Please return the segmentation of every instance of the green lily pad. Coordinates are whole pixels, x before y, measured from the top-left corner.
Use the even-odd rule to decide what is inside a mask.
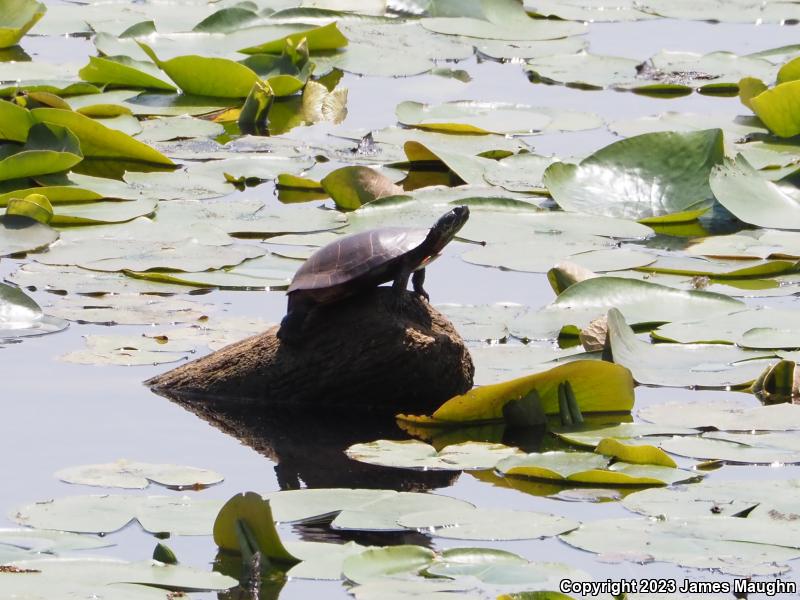
[[[464,540],[485,540],[489,541],[506,540],[534,539],[554,536],[578,527],[579,523],[566,518],[544,513],[499,509],[473,509],[424,511],[404,515],[397,520],[399,524],[409,529],[413,529],[437,537]]]
[[[577,37],[567,37],[562,39],[539,41],[519,41],[483,40],[477,43],[475,47],[480,54],[493,59],[501,60],[524,59],[563,54],[575,53],[586,49],[588,44],[584,39]]]
[[[737,217],[743,221],[757,226],[778,229],[800,229],[800,210],[798,204],[797,188],[789,185],[783,186],[769,181],[751,166],[743,156],[739,155],[735,160],[726,159],[723,164],[715,166],[711,173],[709,183],[717,200]],[[753,198],[757,198],[759,202],[753,202]]]
[[[358,510],[380,500],[398,497],[398,492],[388,490],[370,489],[347,489],[305,488],[307,489],[289,490],[272,493],[267,495],[274,515],[277,521],[285,523],[297,523],[312,522],[329,519],[344,510]]]
[[[597,22],[613,22],[643,20],[657,18],[653,15],[639,10],[635,0],[569,0],[565,1],[543,0],[528,0],[529,10],[533,10],[540,15],[550,17],[554,16],[566,20]]]
[[[775,335],[780,335],[779,331],[783,329],[791,330],[795,326],[796,314],[794,310],[764,307],[744,310],[724,315],[720,315],[697,321],[679,321],[663,325],[652,332],[653,338],[681,343],[732,343],[752,347],[768,347],[779,348],[784,347],[782,339],[775,339],[775,346],[766,341]],[[744,343],[746,334],[755,329],[762,330],[748,334],[752,344],[758,342],[755,346]],[[800,323],[796,323],[796,328],[800,330]],[[787,347],[798,347],[796,343]],[[756,339],[756,334],[761,339]]]
[[[101,85],[110,85],[142,89],[161,90],[171,92],[177,91],[176,87],[167,81],[162,72],[150,62],[134,60],[126,55],[106,57],[89,57],[89,63],[80,70],[79,74],[82,79],[88,82]]]
[[[670,131],[698,131],[714,128],[722,129],[727,140],[743,138],[751,134],[768,132],[762,123],[754,117],[738,116],[733,119],[726,115],[692,113],[673,111],[667,111],[657,115],[618,120],[610,123],[609,128],[614,132],[624,137],[631,137],[647,133]]]
[[[579,360],[558,366],[546,371],[491,385],[485,385],[450,399],[437,409],[430,418],[420,420],[428,424],[438,424],[499,421],[504,420],[504,406],[536,392],[536,400],[544,414],[559,414],[559,386],[566,381],[570,383],[578,405],[583,413],[598,412],[618,412],[629,411],[633,404],[633,391],[630,373],[627,369],[601,361]],[[413,422],[420,419],[400,416]]]
[[[687,20],[714,21],[726,23],[780,23],[800,17],[800,10],[795,6],[778,2],[768,2],[764,3],[744,1],[744,2],[729,3],[723,0],[713,0],[698,4],[688,0],[647,0],[640,5],[640,9],[663,17]]]
[[[333,50],[341,48],[348,44],[348,40],[339,30],[336,21],[319,27],[315,27],[301,24],[283,25],[271,28],[274,30],[273,36],[282,27],[282,37],[277,37],[267,42],[241,49],[238,51],[247,54],[278,54],[282,52],[288,41],[295,45],[305,37],[310,52]],[[256,34],[257,28],[253,28],[252,34]]]
[[[677,464],[662,450],[654,446],[644,443],[637,442],[631,443],[625,443],[615,438],[605,438],[600,441],[595,449],[596,453],[630,464],[643,465],[653,465],[677,468]]]
[[[16,45],[29,30],[44,16],[47,10],[47,6],[34,0],[3,0],[0,6],[0,49]]]
[[[24,595],[33,598],[48,598],[66,594],[78,597],[101,596],[115,600],[154,600],[165,597],[165,590],[181,591],[224,591],[237,585],[237,580],[216,572],[206,572],[184,565],[167,565],[156,561],[126,562],[114,559],[50,558],[15,562],[18,572],[11,569],[0,573],[0,586],[11,596]]]
[[[359,507],[342,510],[332,521],[331,526],[335,530],[384,531],[404,531],[403,527],[398,524],[398,520],[405,515],[428,510],[439,510],[452,511],[473,508],[472,504],[463,500],[441,495],[401,492],[395,495],[386,496]]]
[[[745,350],[727,345],[699,344],[650,344],[638,339],[618,309],[611,309],[608,314],[609,335],[614,362],[630,369],[635,380],[642,384],[681,387],[695,386],[704,387],[718,387],[741,386],[753,382],[774,357],[774,353]]]
[[[157,464],[134,462],[122,459],[112,463],[76,466],[60,470],[54,476],[68,483],[107,487],[116,487],[130,489],[143,489],[149,486],[151,482],[168,487],[181,488],[205,487],[221,482],[224,478],[219,474],[208,470],[169,464]]]
[[[544,185],[542,181],[542,177],[547,167],[558,159],[554,157],[547,157],[529,153],[520,153],[497,161],[493,168],[484,169],[484,177],[489,184],[499,186],[511,191],[524,192],[544,192]]]
[[[564,484],[587,484],[605,486],[629,486],[667,485],[696,477],[697,473],[661,465],[641,465],[618,462],[611,464],[608,457],[586,452],[572,452],[553,451],[542,453],[535,453],[517,457],[510,457],[498,463],[496,468],[502,476],[523,477]]]
[[[402,189],[378,171],[364,166],[350,166],[334,170],[321,180],[321,186],[331,197],[339,209],[346,210],[353,210],[378,198],[402,193]]]
[[[13,561],[40,558],[42,554],[55,555],[64,552],[79,550],[95,549],[110,546],[111,542],[94,537],[59,531],[38,530],[27,528],[5,528],[0,530],[0,563],[4,564]]]
[[[545,171],[543,181],[555,200],[564,210],[633,219],[657,217],[708,208],[713,201],[708,179],[713,166],[722,162],[722,131],[715,129],[684,133],[672,132],[644,134],[613,143],[585,159],[578,165],[555,163]]]
[[[583,328],[593,320],[604,315],[610,307],[619,309],[630,324],[640,325],[694,319],[701,316],[708,318],[744,309],[745,305],[741,302],[725,295],[701,291],[685,291],[653,283],[618,277],[605,276],[588,279],[574,284],[561,293],[556,300],[538,312],[529,312],[516,318],[510,325],[511,333],[519,337],[534,339],[551,339],[557,336],[563,325],[571,325],[575,329]]]
[[[0,181],[18,179],[63,171],[69,169],[79,163],[83,157],[78,139],[70,130],[63,127],[43,124],[36,124],[30,128],[26,142],[21,146],[10,143],[0,145]]]
[[[108,200],[100,202],[72,204],[58,204],[51,223],[55,225],[91,225],[128,222],[141,217],[153,214],[157,207],[157,200],[143,198],[135,201],[121,200]]]
[[[800,121],[797,117],[797,110],[798,106],[797,93],[800,88],[800,81],[795,80],[782,83],[757,95],[749,100],[750,105],[755,113],[771,131],[780,137],[788,138],[800,134]]]
[[[701,402],[666,403],[644,407],[637,412],[641,418],[661,426],[694,427],[700,428],[713,427],[721,430],[736,431],[783,431],[800,429],[800,406],[786,403],[762,406],[754,406],[740,401],[726,400],[707,401]]]
[[[303,541],[287,541],[284,545],[291,554],[302,561],[287,572],[287,576],[291,578],[322,580],[340,580],[342,576],[343,563],[348,557],[362,553],[367,548],[351,541],[344,544]]]
[[[373,442],[354,444],[344,451],[351,459],[366,463],[389,467],[431,470],[469,470],[492,469],[501,458],[520,452],[517,448],[497,444],[481,442],[468,442],[447,446],[438,451],[433,446],[417,440],[394,441],[388,440],[378,440]]]
[[[215,122],[186,115],[173,117],[158,117],[142,121],[142,132],[136,136],[139,140],[149,143],[179,139],[203,137],[215,137],[223,134],[224,130],[223,126]]]
[[[779,574],[787,570],[785,562],[800,556],[796,542],[789,539],[797,525],[787,526],[782,532],[779,524],[764,526],[762,521],[716,516],[681,519],[610,519],[585,523],[578,529],[563,535],[561,539],[572,546],[602,555],[612,555],[618,558],[639,562],[646,556],[651,560],[672,562],[681,566],[705,569],[717,569],[725,573],[744,576]]]
[[[474,385],[485,385],[498,383],[519,377],[523,377],[533,371],[542,371],[552,367],[556,361],[579,359],[583,349],[580,345],[565,349],[553,348],[552,344],[540,345],[530,344],[496,344],[469,348],[475,365]]]
[[[695,241],[685,250],[687,254],[716,257],[743,258],[800,258],[800,240],[794,232],[758,229],[760,230],[746,230],[735,234],[706,237]]]
[[[442,34],[494,40],[517,40],[528,41],[557,39],[585,33],[583,24],[561,21],[543,21],[530,19],[518,3],[502,0],[498,2],[490,2],[486,5],[504,5],[499,14],[490,16],[491,20],[466,17],[442,17],[426,18],[421,20],[422,26],[431,31]]]
[[[451,304],[437,304],[436,309],[443,313],[453,322],[462,338],[469,341],[477,341],[498,340],[508,337],[508,324],[526,310],[523,305],[512,303],[496,303],[498,304],[480,306]]]
[[[417,102],[406,101],[397,106],[396,114],[401,124],[428,130],[455,133],[487,134],[492,133],[500,134],[531,133],[538,131],[574,131],[597,128],[603,123],[596,115],[574,111],[560,110],[551,108],[498,102],[482,102],[466,101],[450,102],[438,105],[428,105]]]
[[[53,315],[61,318],[85,323],[143,325],[194,322],[206,315],[207,306],[191,301],[172,298],[142,297],[138,295],[129,294],[110,297],[88,298],[60,298],[49,310]]]

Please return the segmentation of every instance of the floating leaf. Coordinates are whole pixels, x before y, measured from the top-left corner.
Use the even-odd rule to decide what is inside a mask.
[[[144,489],[152,482],[168,487],[185,488],[206,487],[220,482],[224,478],[219,474],[208,470],[169,464],[156,464],[127,461],[123,459],[112,463],[79,466],[63,469],[54,474],[57,478],[68,483],[107,487],[117,487],[131,489]]]
[[[289,42],[296,46],[302,39],[306,40],[309,51],[313,52],[339,49],[347,45],[348,41],[338,28],[337,23],[333,22],[319,27],[310,27],[302,24],[285,26],[285,30],[290,28],[293,32],[268,42],[240,49],[239,52],[246,54],[280,54]]]
[[[0,282],[0,340],[52,333],[65,329],[68,323],[62,319],[44,314],[37,303],[22,291],[15,287]]]
[[[89,63],[79,71],[79,76],[87,82],[103,85],[110,85],[144,89],[152,89],[173,92],[177,91],[176,87],[164,79],[162,73],[149,62],[134,60],[126,55],[107,57],[89,57]]]
[[[205,316],[204,305],[192,301],[155,297],[143,299],[135,293],[110,297],[92,298],[60,298],[50,310],[55,316],[79,322],[105,324],[133,324],[144,325],[193,322]]]
[[[696,429],[655,425],[644,423],[621,423],[619,424],[605,427],[554,432],[558,437],[572,444],[594,448],[603,440],[611,438],[624,441],[632,441],[646,443],[649,437],[654,437],[678,435],[690,435],[700,433]]]
[[[667,485],[696,477],[696,473],[661,465],[640,465],[618,462],[610,464],[610,458],[587,452],[569,452],[551,451],[507,458],[497,464],[496,469],[504,476],[524,477],[555,482],[562,484],[572,483],[617,486]]]
[[[608,314],[610,344],[614,362],[629,368],[637,382],[643,384],[679,387],[697,386],[704,387],[717,387],[740,386],[750,383],[760,374],[774,354],[770,352],[749,351],[726,345],[696,344],[689,345],[667,344],[652,344],[639,340],[618,309],[611,309]]]
[[[365,166],[350,166],[334,170],[321,180],[321,185],[334,201],[340,210],[354,210],[363,205],[382,197],[394,195],[402,193],[402,189],[378,171]]]
[[[577,165],[554,163],[544,173],[544,182],[556,202],[565,210],[634,219],[657,217],[708,208],[712,201],[708,178],[713,166],[720,163],[723,157],[722,131],[715,129],[684,133],[672,132],[645,134],[616,142],[600,150]]]
[[[16,45],[29,30],[44,16],[47,10],[47,6],[34,0],[2,0],[0,6],[0,49],[6,48]]]
[[[606,314],[610,308],[618,308],[631,325],[653,324],[674,321],[711,317],[725,314],[746,308],[743,303],[725,295],[701,291],[685,291],[644,281],[605,276],[592,278],[573,284],[542,310],[521,315],[509,324],[513,335],[535,339],[555,338],[564,325],[571,325],[575,329],[583,328],[593,320]]]
[[[0,257],[43,249],[58,239],[59,233],[47,225],[36,221],[28,217],[11,215],[0,216]]]
[[[428,105],[417,102],[406,101],[398,105],[395,112],[401,124],[429,130],[456,133],[484,134],[493,133],[501,134],[530,133],[542,130],[553,131],[558,130],[571,131],[597,128],[601,125],[601,120],[595,115],[575,111],[559,110],[548,107],[535,107],[527,105],[496,102],[482,102],[466,101],[450,102],[438,105]]]
[[[121,132],[106,127],[94,120],[76,112],[52,108],[38,108],[31,111],[33,118],[42,123],[57,125],[67,128],[80,140],[80,149],[85,157],[124,160],[170,166],[175,165],[172,161],[161,153]]]
[[[616,365],[599,361],[575,361],[551,369],[547,371],[496,384],[479,387],[447,401],[432,414],[432,423],[458,423],[503,420],[503,407],[508,403],[528,395],[533,389],[537,392],[543,411],[547,414],[558,414],[558,386],[565,381],[569,381],[582,413],[629,411],[633,405],[633,390],[630,372]]]
[[[396,494],[386,495],[377,499],[373,502],[352,508],[348,508],[339,513],[331,523],[331,527],[336,530],[383,531],[401,531],[405,529],[397,523],[402,516],[413,513],[430,510],[452,511],[473,508],[472,504],[463,500],[441,495],[401,492]]]
[[[566,518],[544,513],[499,509],[483,509],[473,508],[457,510],[437,510],[414,513],[403,516],[398,520],[399,524],[409,529],[414,529],[436,537],[464,540],[513,540],[542,538],[557,535],[578,527],[579,523]]]
[[[800,463],[800,447],[796,444],[793,450],[771,440],[771,436],[782,436],[786,439],[787,434],[726,434],[722,439],[712,434],[705,434],[699,437],[678,437],[663,441],[660,445],[666,451],[678,455],[707,460],[719,460],[732,463],[747,464],[795,464]],[[793,436],[789,438],[794,441]]]
[[[778,85],[761,93],[749,98],[748,104],[756,114],[772,132],[781,137],[789,138],[800,133],[800,121],[797,117],[798,110],[798,90],[800,90],[800,81],[792,80]]]
[[[434,551],[418,546],[404,545],[381,548],[368,549],[357,555],[345,559],[342,572],[345,578],[356,583],[364,583],[389,576],[395,576],[415,573],[429,564],[435,556]]]
[[[658,465],[669,467],[676,468],[678,464],[659,448],[651,445],[634,443],[635,444],[626,444],[614,438],[604,438],[596,445],[595,452],[602,455],[614,458],[626,463],[646,465]]]
[[[256,552],[260,552],[263,559],[292,564],[299,562],[284,546],[276,530],[269,502],[254,492],[248,492],[231,497],[221,509],[214,523],[214,541],[220,549],[237,552],[247,557]],[[246,543],[249,547],[242,547]]]
[[[501,458],[520,452],[517,448],[509,447],[504,445],[480,442],[468,442],[446,446],[437,452],[434,447],[417,440],[394,441],[388,440],[379,440],[372,442],[355,444],[344,450],[351,459],[361,462],[388,467],[431,470],[465,470],[492,469]]]
[[[604,555],[611,554],[620,558],[638,562],[645,556],[652,560],[673,562],[681,566],[705,569],[718,569],[723,572],[744,576],[778,574],[789,568],[782,564],[799,556],[795,541],[789,539],[796,527],[792,525],[781,531],[780,524],[768,525],[756,520],[717,516],[695,518],[658,520],[650,519],[610,519],[586,523],[576,530],[561,536],[562,540],[575,547]]]
[[[661,426],[694,427],[700,428],[713,427],[721,430],[736,431],[780,431],[800,429],[800,406],[787,403],[763,406],[754,406],[740,401],[726,400],[706,401],[701,402],[663,403],[642,408],[637,412],[641,418]]]
[[[63,127],[43,124],[36,124],[31,127],[28,133],[28,138],[23,146],[17,148],[15,144],[8,144],[1,148],[0,171],[0,181],[18,179],[64,171],[78,164],[83,158],[78,139],[70,130]]]
[[[723,164],[715,166],[711,173],[709,183],[718,201],[742,221],[761,227],[796,230],[800,229],[800,209],[798,203],[800,197],[795,186],[776,184],[768,180],[752,167],[744,157],[740,155],[735,160],[727,159]]]

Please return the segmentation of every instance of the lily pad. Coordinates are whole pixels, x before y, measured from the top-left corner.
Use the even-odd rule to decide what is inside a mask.
[[[656,437],[678,435],[690,435],[700,433],[696,429],[681,427],[674,427],[642,423],[621,423],[616,425],[572,431],[554,431],[558,437],[572,444],[592,448],[596,447],[603,439],[612,438],[624,441],[632,441],[644,443],[648,443],[648,437]]]
[[[568,325],[577,330],[586,326],[593,320],[606,314],[609,308],[618,308],[630,324],[640,325],[692,319],[696,319],[701,315],[707,318],[743,309],[745,305],[741,302],[725,295],[701,291],[685,291],[644,281],[607,276],[588,279],[574,284],[561,293],[556,300],[541,310],[521,315],[510,324],[511,334],[532,339],[551,339],[557,336],[563,326]]]
[[[608,314],[609,336],[614,362],[630,369],[635,380],[641,384],[683,387],[694,386],[715,388],[746,385],[755,380],[774,357],[774,353],[744,350],[731,346],[707,344],[652,344],[639,340],[618,309],[611,309]]]
[[[44,249],[59,238],[59,233],[47,225],[25,216],[3,215],[0,219],[0,256],[5,256]]]
[[[800,446],[793,450],[770,442],[770,436],[787,434],[747,434],[735,436],[735,440],[721,439],[711,434],[704,434],[699,437],[677,437],[661,442],[660,447],[671,453],[706,460],[718,460],[730,463],[741,464],[795,464],[800,463]],[[725,437],[733,437],[731,433]],[[751,443],[744,443],[744,439]],[[768,437],[763,441],[764,436]]]
[[[743,156],[739,155],[735,160],[727,159],[723,164],[715,166],[711,173],[709,183],[717,200],[737,217],[747,223],[766,228],[800,230],[800,211],[798,204],[800,197],[795,186],[776,184],[768,180],[751,166]],[[752,202],[755,197],[758,201]]]
[[[107,487],[116,487],[130,489],[145,489],[151,482],[168,487],[179,488],[201,488],[221,482],[224,478],[219,474],[208,470],[169,464],[157,464],[133,462],[122,459],[112,463],[78,466],[60,470],[54,476],[68,483]]]
[[[649,406],[641,409],[637,412],[641,418],[661,426],[676,427],[695,427],[699,428],[712,427],[722,430],[733,431],[783,431],[800,429],[800,406],[787,403],[763,406],[732,400],[723,400],[709,401],[700,402],[666,403]]]
[[[618,141],[600,150],[577,165],[554,163],[545,171],[543,181],[556,202],[565,210],[601,215],[635,219],[658,217],[708,208],[713,201],[708,181],[709,174],[714,166],[723,161],[722,132],[716,128],[704,131],[683,133],[673,132],[645,134]]]
[[[399,524],[409,529],[413,529],[436,537],[465,540],[513,540],[542,538],[557,535],[578,527],[579,523],[566,518],[549,514],[514,510],[473,508],[458,510],[436,510],[407,514],[398,519]]]
[[[385,496],[361,507],[346,509],[340,512],[331,523],[331,527],[335,530],[382,531],[401,531],[405,529],[398,524],[398,520],[405,515],[417,512],[432,510],[452,511],[473,508],[473,505],[466,501],[441,495],[401,492],[395,495]]]
[[[720,516],[662,520],[644,519],[610,519],[586,523],[576,530],[561,536],[562,540],[575,547],[604,555],[611,555],[640,563],[643,556],[651,560],[672,562],[685,567],[712,569],[743,576],[779,574],[787,570],[785,562],[800,556],[795,543],[789,539],[795,526],[788,527],[781,532],[780,525],[765,526],[760,521]]]
[[[761,308],[753,308],[727,314],[714,316],[704,320],[678,321],[663,325],[651,333],[655,339],[684,343],[732,343],[750,347],[773,348],[782,348],[782,339],[775,338],[774,346],[766,341],[777,335],[781,337],[780,330],[800,329],[800,322],[796,322],[796,312],[790,309],[772,308],[765,307]],[[745,343],[745,336],[752,330],[762,330],[750,333],[751,345]],[[796,342],[789,347],[797,347]],[[755,339],[756,333],[761,340]]]
[[[800,134],[800,122],[797,117],[797,110],[798,106],[797,93],[800,88],[800,81],[794,80],[782,83],[751,98],[749,103],[755,113],[771,131],[780,137],[788,138]]]
[[[192,301],[169,298],[148,297],[142,298],[137,293],[112,297],[90,298],[67,298],[59,299],[50,310],[55,316],[83,323],[112,324],[133,324],[144,325],[194,322],[206,315],[206,306]]]
[[[126,55],[107,57],[89,57],[89,63],[78,72],[83,80],[100,85],[110,85],[134,88],[161,90],[171,92],[177,91],[176,87],[166,80],[162,72],[149,62],[134,60]]]
[[[61,172],[71,168],[80,162],[83,158],[78,138],[68,129],[58,126],[51,126],[43,124],[36,124],[29,129],[27,139],[24,145],[20,146],[9,143],[0,145],[0,181],[4,181]]]
[[[144,529],[153,533],[168,532],[178,535],[207,535],[211,533],[214,520],[223,503],[218,500],[206,500],[194,499],[187,496],[152,496],[96,495],[92,496],[72,496],[31,504],[15,509],[10,515],[15,522],[37,528],[89,533],[109,533],[119,530],[134,519],[138,520]]]
[[[16,45],[29,30],[44,16],[47,10],[47,6],[34,0],[3,0],[0,6],[0,49]]]
[[[552,451],[543,453],[535,453],[517,457],[510,457],[498,463],[496,467],[499,473],[505,476],[532,478],[562,484],[587,484],[605,486],[629,486],[667,485],[696,477],[697,473],[661,465],[640,465],[623,462],[612,463],[608,457],[586,452],[574,452]]]
[[[344,451],[352,459],[361,462],[388,467],[431,470],[469,470],[492,469],[498,461],[507,456],[518,453],[519,449],[499,444],[480,442],[468,442],[447,446],[438,451],[433,446],[417,440],[396,441],[386,440],[378,440],[374,442],[354,444]]]
[[[574,131],[597,128],[603,123],[596,115],[552,108],[497,102],[458,101],[437,105],[428,105],[417,102],[406,101],[397,106],[396,114],[401,124],[434,131],[453,133],[488,134],[511,134],[532,133],[538,131]]]
[[[61,331],[67,327],[68,323],[60,318],[44,314],[40,306],[31,298],[21,290],[13,286],[0,282],[0,339],[14,339],[22,337],[40,335]]]

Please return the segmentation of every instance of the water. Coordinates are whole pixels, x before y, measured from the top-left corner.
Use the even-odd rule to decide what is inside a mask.
[[[83,347],[81,336],[96,333],[142,332],[146,327],[106,327],[73,324],[67,331],[0,348],[3,407],[0,452],[4,484],[0,486],[0,509],[4,512],[24,503],[67,495],[93,493],[94,489],[61,483],[51,475],[65,466],[112,461],[120,458],[193,465],[223,472],[226,481],[199,494],[203,497],[225,498],[244,490],[267,491],[280,489],[274,458],[258,452],[277,440],[274,431],[252,447],[216,428],[185,409],[150,392],[141,382],[168,369],[170,365],[132,368],[79,366],[58,361],[57,356]],[[697,94],[666,100],[610,91],[588,92],[563,87],[530,84],[518,65],[470,60],[457,66],[469,70],[474,79],[468,85],[430,75],[396,80],[346,75],[342,84],[349,89],[349,117],[336,131],[379,128],[394,124],[393,107],[403,100],[434,102],[465,99],[510,101],[596,112],[607,120],[647,115],[666,110],[734,115],[744,112],[736,98],[709,98]],[[642,59],[664,49],[699,51],[730,50],[741,54],[797,42],[797,27],[706,24],[659,20],[647,22],[591,25],[589,37],[592,51]],[[554,297],[543,276],[470,266],[453,255],[462,250],[451,245],[444,256],[430,268],[426,286],[435,302],[483,303],[511,301],[539,308]],[[462,543],[412,536],[412,543],[426,543],[435,548],[476,545],[504,548],[531,559],[561,561],[591,573],[596,578],[671,577],[704,580],[730,579],[725,576],[663,564],[607,563],[554,539],[498,543]],[[479,506],[551,511],[583,521],[630,516],[620,505],[558,502],[483,483],[468,474],[427,478],[414,474],[394,483],[399,488],[420,479],[441,493],[472,501]],[[318,458],[314,435],[303,436],[302,426],[293,439],[294,473],[333,485],[367,485],[371,482]],[[280,320],[286,299],[278,292],[214,292],[201,298],[216,305],[217,313]],[[526,139],[539,153],[568,155],[589,152],[610,143],[615,137],[605,130],[535,136]],[[21,47],[36,60],[82,64],[93,47],[83,39],[25,37]],[[116,544],[102,554],[135,560],[149,556],[157,540],[135,524],[107,537]],[[216,549],[209,537],[176,537],[167,541],[183,563],[208,568]],[[291,581],[280,595],[282,600],[349,597],[339,582]],[[663,401],[726,397],[743,398],[740,393],[637,388],[637,407]],[[800,477],[800,467],[726,467],[708,477],[757,480]],[[283,528],[282,535],[308,539],[336,539],[336,534],[308,528]],[[376,438],[375,430],[359,428],[358,416],[339,424],[364,441]],[[335,129],[326,125],[292,131],[294,138],[313,139]],[[264,185],[250,191],[277,205],[271,185]],[[2,259],[0,276],[14,271],[18,261]],[[142,494],[186,494],[152,487]],[[397,536],[377,536],[372,543],[396,543]],[[33,296],[45,306],[52,297],[37,291]],[[0,516],[0,526],[12,526],[14,522]],[[774,302],[795,304],[794,298]]]

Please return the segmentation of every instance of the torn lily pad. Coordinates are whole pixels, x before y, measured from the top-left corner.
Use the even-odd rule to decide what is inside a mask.
[[[180,489],[185,488],[203,488],[220,482],[224,479],[220,474],[209,470],[179,465],[146,463],[121,459],[112,463],[76,466],[60,470],[54,476],[67,483],[106,487],[115,487],[129,489],[143,489],[154,483],[168,487]]]
[[[498,461],[507,456],[518,453],[519,449],[499,444],[480,442],[468,442],[446,446],[437,452],[433,446],[417,440],[394,441],[390,440],[378,440],[374,442],[354,444],[344,451],[351,459],[370,464],[389,467],[429,470],[469,470],[492,469]]]

